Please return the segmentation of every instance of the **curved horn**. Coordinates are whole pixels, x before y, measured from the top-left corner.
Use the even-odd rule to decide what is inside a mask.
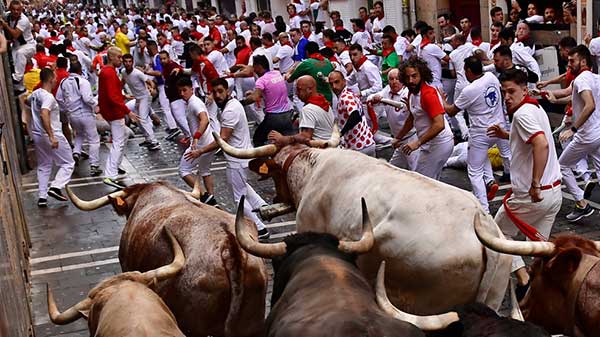
[[[148,281],[152,280],[155,278],[160,281],[173,277],[182,269],[185,263],[185,257],[181,247],[177,240],[169,228],[165,226],[164,230],[169,238],[172,248],[174,256],[173,261],[168,265],[149,271],[143,273],[142,276]]]
[[[234,147],[230,145],[221,138],[220,135],[213,131],[213,136],[218,145],[222,148],[224,152],[236,158],[245,159],[251,159],[259,157],[266,157],[271,156],[277,153],[278,149],[274,144],[270,144],[262,146],[256,148],[244,149],[239,149]]]
[[[497,237],[486,229],[481,222],[479,213],[477,213],[474,218],[474,226],[476,234],[482,244],[491,249],[498,252],[512,255],[531,256],[547,256],[552,255],[555,249],[555,245],[550,242],[515,241]]]
[[[377,303],[382,310],[396,319],[411,323],[420,329],[426,331],[433,331],[445,329],[450,324],[459,320],[459,315],[455,312],[449,312],[444,314],[427,316],[419,316],[406,313],[399,310],[391,303],[386,293],[385,284],[385,261],[382,261],[377,275],[376,296]]]
[[[265,258],[270,258],[283,255],[286,253],[286,244],[283,242],[272,244],[265,244],[257,242],[246,230],[246,225],[244,222],[244,218],[243,214],[244,210],[244,202],[245,198],[243,195],[239,202],[235,222],[236,236],[239,243],[242,248],[249,253],[255,256]]]
[[[81,200],[72,190],[69,186],[66,186],[66,191],[69,197],[75,206],[80,209],[85,211],[89,211],[97,209],[106,205],[110,203],[110,198],[123,197],[128,196],[124,191],[120,191],[114,192],[106,196],[101,197],[94,200],[88,201]]]
[[[91,306],[92,302],[90,298],[86,298],[75,305],[71,307],[62,313],[60,313],[55,302],[53,294],[51,290],[48,285],[46,285],[47,291],[47,300],[48,310],[49,316],[52,322],[59,325],[65,325],[77,320],[83,316],[80,312],[80,310],[87,310]]]
[[[321,140],[309,140],[307,144],[311,147],[318,148],[335,148],[339,145],[340,141],[340,133],[336,122],[334,122],[334,123],[331,136],[329,140],[325,141]]]
[[[365,199],[361,197],[362,215],[362,230],[363,228],[362,236],[360,240],[355,242],[351,241],[340,241],[338,247],[339,250],[350,254],[362,254],[366,253],[372,249],[374,242],[374,238],[372,225],[368,211]]]
[[[600,251],[600,241],[593,241],[595,245],[596,249]]]
[[[519,306],[518,299],[517,301],[516,294],[514,280],[515,279],[511,278],[509,283],[510,289],[511,311],[510,317],[513,319],[524,322],[524,318]]]

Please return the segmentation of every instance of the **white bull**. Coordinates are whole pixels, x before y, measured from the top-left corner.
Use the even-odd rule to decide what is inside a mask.
[[[276,201],[290,204],[296,208],[297,232],[313,231],[330,233],[339,238],[357,241],[361,234],[361,207],[356,201],[363,197],[370,206],[376,243],[372,251],[358,258],[359,268],[374,285],[381,260],[387,261],[386,289],[391,300],[398,308],[422,315],[444,312],[456,305],[478,301],[498,310],[508,284],[511,258],[485,248],[475,234],[473,223],[474,215],[480,214],[484,226],[499,237],[504,237],[490,215],[485,214],[478,201],[471,193],[410,171],[401,170],[387,163],[353,151],[337,149],[316,149],[296,144],[279,149],[273,144],[250,150],[235,149],[216,137],[223,150],[230,155],[245,158],[273,156],[273,159],[257,159],[249,165],[255,171],[274,178],[277,190]]]

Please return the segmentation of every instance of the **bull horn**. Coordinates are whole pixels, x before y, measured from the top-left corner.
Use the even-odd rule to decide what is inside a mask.
[[[516,297],[516,293],[515,288],[514,279],[511,278],[509,283],[510,289],[511,311],[510,317],[515,320],[522,321],[523,323],[524,319],[524,318],[522,313],[520,309],[518,301]]]
[[[257,242],[246,230],[246,225],[244,221],[244,205],[245,197],[243,195],[239,202],[235,222],[236,237],[241,247],[247,252],[255,256],[263,258],[271,258],[283,255],[286,253],[286,244],[283,242],[272,244],[265,244]]]
[[[80,209],[86,211],[91,211],[97,209],[106,205],[110,203],[110,198],[126,197],[127,195],[125,191],[120,191],[114,192],[106,196],[101,197],[94,200],[89,201],[85,201],[79,198],[72,190],[69,186],[66,186],[66,191],[69,197],[75,206]]]
[[[362,230],[363,228],[362,236],[360,240],[356,242],[350,241],[340,241],[338,247],[339,250],[350,254],[362,254],[366,253],[372,249],[374,242],[374,238],[372,224],[368,211],[365,199],[361,197],[362,215]]]
[[[244,149],[239,149],[234,147],[230,145],[221,138],[220,135],[213,131],[213,136],[219,147],[221,147],[224,152],[236,158],[245,159],[251,159],[261,157],[266,157],[271,156],[277,153],[277,148],[274,144],[270,144],[262,146],[256,148]]]
[[[169,238],[172,248],[174,256],[173,261],[168,265],[149,271],[143,273],[142,275],[146,281],[151,281],[155,278],[160,281],[173,277],[182,269],[185,263],[185,257],[181,247],[177,240],[169,228],[165,226],[164,230]]]
[[[596,249],[600,251],[600,241],[594,241],[594,242]]]
[[[486,229],[481,222],[479,213],[477,213],[474,218],[474,227],[477,236],[483,245],[495,251],[507,254],[525,256],[548,256],[552,255],[555,249],[555,245],[550,242],[515,241],[502,238],[496,236]]]
[[[63,325],[68,324],[77,320],[83,316],[80,311],[89,309],[92,303],[91,299],[87,298],[83,300],[61,313],[58,309],[52,292],[48,285],[46,285],[47,291],[47,303],[49,316],[52,322],[59,325]]]
[[[449,325],[454,322],[459,321],[459,315],[455,312],[450,312],[438,315],[424,316],[414,315],[403,312],[395,307],[390,301],[387,295],[385,287],[385,261],[382,261],[377,276],[376,295],[376,299],[379,306],[383,311],[395,318],[402,321],[408,322],[416,326],[420,329],[426,331],[433,331],[445,329]]]
[[[334,123],[331,136],[329,140],[325,141],[321,140],[311,140],[307,143],[310,147],[319,148],[335,148],[339,145],[340,141],[340,133],[338,128],[337,123]]]

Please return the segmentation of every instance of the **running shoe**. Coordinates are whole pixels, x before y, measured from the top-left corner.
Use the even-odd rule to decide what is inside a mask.
[[[576,205],[572,212],[566,215],[566,219],[570,222],[575,222],[583,218],[591,215],[594,213],[594,209],[588,204],[583,208],[582,208]]]
[[[38,207],[41,208],[46,208],[48,206],[47,199],[41,198],[39,198],[37,204]]]
[[[68,198],[62,194],[61,190],[55,187],[51,187],[48,191],[48,196],[50,196],[57,200],[62,201],[68,201]]]
[[[125,186],[123,183],[113,179],[109,178],[105,178],[104,180],[103,178],[103,183],[109,186],[113,187],[117,189],[122,189],[126,188],[126,184]]]
[[[499,188],[499,185],[495,182],[497,181],[491,180],[493,181],[488,182],[486,186],[487,194],[487,200],[490,201],[494,199]]]
[[[266,227],[258,231],[258,238],[260,242],[262,242],[268,240],[270,237],[270,233],[269,231]]]

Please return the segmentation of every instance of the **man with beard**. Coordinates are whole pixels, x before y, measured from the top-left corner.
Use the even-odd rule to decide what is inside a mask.
[[[228,84],[226,80],[221,77],[212,81],[212,94],[215,102],[221,111],[219,115],[219,121],[221,125],[220,137],[231,146],[242,149],[252,148],[248,124],[243,105],[236,99],[231,97],[228,91]],[[253,189],[247,182],[248,160],[235,158],[225,154],[228,165],[226,172],[227,180],[232,189],[236,205],[244,194],[247,202],[244,205],[244,215],[256,224],[258,231],[259,240],[266,240],[271,236],[264,224],[252,210],[267,204]],[[186,158],[188,160],[196,158],[206,153],[217,150],[218,146],[216,142],[212,141],[207,145],[189,152]]]
[[[454,143],[452,131],[444,116],[445,112],[441,98],[435,88],[429,85],[434,77],[424,61],[418,58],[412,58],[400,67],[401,81],[406,84],[409,90],[409,96],[406,102],[409,110],[409,115],[406,120],[401,131],[396,135],[397,140],[405,138],[414,127],[416,130],[418,139],[403,145],[401,149],[405,155],[409,155],[417,149],[421,149],[415,171],[434,179],[439,179],[443,166],[452,153]],[[396,148],[401,144],[395,143]]]

